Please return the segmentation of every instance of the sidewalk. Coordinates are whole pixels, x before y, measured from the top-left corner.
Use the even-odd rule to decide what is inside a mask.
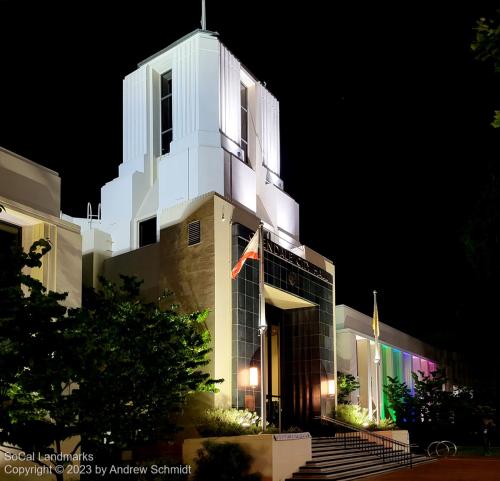
[[[434,463],[427,464],[410,469],[397,471],[380,476],[367,478],[371,481],[500,481],[500,458],[478,457],[461,458],[453,457],[440,460]]]

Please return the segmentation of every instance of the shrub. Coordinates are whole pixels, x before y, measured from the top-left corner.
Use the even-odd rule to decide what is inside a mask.
[[[275,434],[280,433],[280,432],[279,428],[271,424],[272,425],[268,425],[263,433],[264,434]]]
[[[338,403],[345,404],[350,404],[347,398],[349,397],[351,393],[360,388],[360,384],[354,376],[350,374],[337,371],[338,398]]]
[[[261,433],[260,418],[256,413],[245,410],[214,408],[205,411],[196,421],[196,428],[202,437],[219,436],[231,436],[247,434],[256,434]]]
[[[348,404],[338,404],[336,411],[334,413],[334,417],[339,420],[347,423],[357,427],[366,428],[368,427],[371,421],[367,409],[362,407],[358,405]]]
[[[398,427],[391,418],[386,418],[388,419],[381,419],[378,425],[376,423],[372,422],[369,424],[368,429],[372,431],[382,431],[393,430],[398,429]]]
[[[359,428],[367,429],[372,431],[393,430],[398,428],[392,419],[382,419],[378,425],[371,420],[369,414],[368,409],[358,406],[360,405],[344,404],[339,404],[336,411],[334,411],[333,416],[337,419]]]
[[[283,429],[283,433],[301,433],[304,431],[300,428],[292,425],[293,426],[290,426],[284,430]]]
[[[253,459],[240,445],[233,443],[222,443],[218,444],[207,441],[203,443],[204,448],[197,451],[199,456],[195,459],[196,469],[193,477],[193,481],[211,481],[215,480],[222,481],[260,481],[261,477],[260,473],[249,473]]]

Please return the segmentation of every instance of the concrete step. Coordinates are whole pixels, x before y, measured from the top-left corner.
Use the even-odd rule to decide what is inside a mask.
[[[326,479],[336,481],[345,481],[357,479],[364,477],[396,470],[399,469],[403,469],[401,465],[397,463],[379,463],[361,467],[356,467],[352,469],[346,469],[342,471],[323,473],[313,473],[305,474],[301,472],[294,473],[291,479],[294,480],[302,479],[312,481],[317,481]]]
[[[366,452],[358,452],[354,453],[349,453],[347,456],[343,453],[332,455],[317,457],[310,461],[306,461],[306,465],[312,464],[317,465],[326,465],[331,462],[340,461],[346,461],[350,460],[354,461],[364,459],[381,459],[377,455],[372,453]]]
[[[348,461],[335,463],[325,466],[321,466],[307,465],[300,468],[298,472],[300,474],[328,474],[337,473],[354,470],[360,468],[376,466],[380,465],[380,459],[368,459],[366,460],[352,461]]]
[[[359,479],[410,467],[402,464],[402,459],[397,457],[402,456],[404,452],[372,443],[365,439],[360,439],[353,436],[352,439],[343,439],[328,437],[312,438],[313,458],[295,472],[290,480],[301,480],[317,481],[321,480],[346,481]],[[435,461],[435,459],[420,455],[412,455],[412,464],[417,465]]]

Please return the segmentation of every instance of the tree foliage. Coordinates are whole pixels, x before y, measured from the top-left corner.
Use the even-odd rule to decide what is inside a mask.
[[[338,403],[345,404],[350,404],[350,401],[348,399],[351,393],[358,389],[359,389],[360,385],[356,378],[352,374],[345,373],[338,371],[337,374],[338,396],[337,397]]]
[[[180,314],[173,305],[163,311],[157,304],[144,302],[139,295],[140,282],[133,278],[123,276],[121,285],[117,286],[101,278],[102,288],[98,291],[89,291],[84,307],[79,316],[79,338],[81,347],[78,360],[84,367],[81,372],[78,399],[81,410],[80,428],[87,442],[100,445],[106,438],[106,444],[122,448],[146,442],[151,442],[169,435],[175,431],[175,419],[190,394],[202,391],[215,391],[214,381],[202,369],[208,362],[210,337],[204,323],[209,311]]]
[[[8,443],[19,446],[25,451],[52,454],[58,451],[60,441],[77,433],[78,412],[74,397],[66,395],[69,382],[79,376],[68,361],[72,355],[71,335],[75,327],[75,319],[72,312],[62,305],[66,295],[46,290],[41,282],[24,273],[23,267],[35,268],[40,267],[42,257],[52,248],[47,240],[39,240],[32,245],[27,254],[18,249],[0,253],[0,363],[0,444]]]
[[[387,395],[390,409],[394,412],[398,426],[408,429],[413,433],[425,437],[438,432],[442,435],[446,432],[455,437],[466,437],[476,429],[481,416],[485,413],[492,414],[492,408],[479,405],[472,389],[467,387],[458,387],[452,392],[443,390],[443,386],[447,381],[444,370],[438,370],[427,376],[422,372],[413,373],[414,391],[413,396],[407,385],[397,378],[388,377],[388,383],[384,388]]]
[[[42,258],[50,249],[49,241],[41,240],[33,244],[28,253],[18,250],[0,252],[0,409],[0,444],[16,445],[25,452],[60,453],[60,442],[78,433],[87,447],[107,451],[126,448],[167,437],[175,431],[175,418],[190,394],[202,391],[216,391],[215,383],[203,369],[208,362],[210,338],[205,325],[207,311],[181,315],[173,305],[163,310],[158,304],[143,302],[139,296],[139,281],[124,277],[119,287],[102,279],[101,291],[88,293],[86,306],[80,309],[67,309],[63,304],[66,294],[49,291],[37,280],[24,272],[24,267],[35,268],[41,266]]]
[[[412,373],[414,389],[413,396],[407,385],[395,378],[388,376],[389,384],[383,388],[387,394],[389,403],[389,408],[394,411],[398,424],[407,423],[442,424],[450,421],[452,413],[450,409],[452,405],[451,400],[453,394],[442,389],[447,380],[443,370],[438,370],[426,375],[421,371],[418,373]]]
[[[481,18],[476,22],[475,33],[475,38],[471,45],[471,49],[475,54],[476,59],[485,62],[492,62],[496,72],[500,74],[500,10],[497,10],[496,15],[492,18]],[[495,111],[494,119],[491,125],[496,128],[500,127],[500,111]]]

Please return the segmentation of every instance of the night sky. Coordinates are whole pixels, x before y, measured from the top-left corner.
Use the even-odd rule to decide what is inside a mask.
[[[500,109],[500,87],[491,65],[477,63],[469,49],[476,19],[493,14],[492,2],[399,2],[392,5],[336,6],[327,10],[328,2],[310,2],[299,7],[290,2],[244,2],[207,0],[207,25],[245,65],[280,100],[281,120],[282,175],[286,190],[301,205],[301,241],[334,261],[337,269],[337,300],[372,315],[372,289],[378,289],[381,320],[432,342],[460,350],[475,339],[463,330],[467,322],[497,323],[497,319],[470,319],[476,300],[469,294],[473,280],[459,238],[500,152],[500,133],[489,126],[495,108]],[[69,215],[84,216],[87,200],[97,206],[100,186],[116,176],[121,158],[122,132],[122,79],[141,61],[199,26],[200,0],[156,2],[139,2],[133,8],[116,2],[114,9],[102,10],[102,2],[63,3],[42,2],[29,6],[20,2],[0,1],[0,145],[59,172],[62,179],[62,210]]]

